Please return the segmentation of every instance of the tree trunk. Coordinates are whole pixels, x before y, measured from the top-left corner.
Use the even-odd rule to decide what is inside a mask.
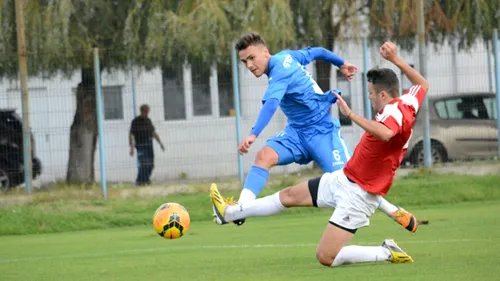
[[[77,87],[76,98],[76,104],[77,106],[74,118],[70,131],[70,147],[68,165],[66,180],[69,183],[89,183],[94,182],[94,164],[97,136],[97,120],[95,86],[95,74],[92,67],[82,67],[81,71],[82,79]]]

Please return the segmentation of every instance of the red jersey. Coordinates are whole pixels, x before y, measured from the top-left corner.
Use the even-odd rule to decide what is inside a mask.
[[[355,149],[352,157],[346,164],[344,171],[345,175],[351,180],[355,182],[366,191],[383,196],[387,194],[392,184],[395,173],[399,166],[406,152],[419,107],[423,103],[426,92],[421,86],[415,85],[406,91],[402,96],[394,99],[389,103],[376,115],[374,120],[383,124],[394,132],[394,136],[387,142],[378,139],[372,135],[365,132]]]

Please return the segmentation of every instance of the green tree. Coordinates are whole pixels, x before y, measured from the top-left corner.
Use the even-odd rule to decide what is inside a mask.
[[[294,41],[293,22],[288,0],[272,1],[261,1],[201,0],[179,1],[145,0],[137,0],[130,11],[125,23],[125,45],[128,55],[140,64],[149,67],[155,67],[159,65],[167,65],[173,62],[200,60],[207,63],[226,63],[230,60],[231,42],[239,37],[243,32],[252,30],[260,33],[265,37],[270,49],[284,48]]]
[[[459,49],[469,49],[478,39],[491,40],[493,28],[500,28],[500,1],[494,0],[425,0],[425,27],[427,40],[439,45],[448,42],[457,41]],[[371,40],[378,43],[389,38],[397,42],[407,49],[413,48],[416,43],[416,0],[408,0],[395,1],[369,0],[368,5],[370,9],[369,22]]]
[[[90,182],[94,180],[94,161],[97,133],[95,102],[95,85],[92,52],[92,48],[97,47],[101,49],[101,70],[125,70],[129,61],[133,60],[135,65],[147,69],[158,67],[167,68],[174,64],[196,60],[208,64],[215,62],[223,64],[230,63],[230,43],[245,31],[252,30],[262,33],[272,49],[282,48],[294,42],[293,23],[288,0],[271,1],[187,0],[100,0],[28,0],[25,10],[28,59],[30,76],[42,74],[52,76],[61,73],[69,77],[77,71],[81,73],[81,81],[77,86],[77,106],[70,132],[70,149],[66,181]],[[0,77],[17,78],[16,38],[14,0],[0,1]]]

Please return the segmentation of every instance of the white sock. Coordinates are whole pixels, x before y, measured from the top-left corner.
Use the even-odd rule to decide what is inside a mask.
[[[240,194],[240,196],[238,200],[238,203],[243,203],[251,201],[256,199],[256,195],[251,191],[249,189],[243,188]]]
[[[387,248],[380,246],[358,246],[353,245],[349,246],[344,246],[337,255],[331,266],[336,266],[356,263],[375,262],[386,261],[391,260],[392,256],[390,252]]]
[[[378,208],[388,216],[392,218],[393,218],[392,213],[396,211],[398,208],[398,207],[392,204],[382,197],[380,197],[380,200]]]
[[[239,203],[236,205],[230,205],[226,208],[225,215],[225,219],[228,221],[232,221],[249,217],[256,216],[268,216],[276,214],[286,209],[281,203],[279,199],[279,192],[259,199],[253,200],[247,202]]]

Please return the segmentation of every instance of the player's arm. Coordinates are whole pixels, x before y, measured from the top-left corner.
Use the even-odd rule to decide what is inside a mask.
[[[255,124],[252,129],[249,136],[242,140],[238,145],[238,150],[241,155],[245,154],[249,151],[250,147],[263,130],[268,124],[272,118],[272,117],[277,109],[279,102],[278,98],[274,97],[263,100],[263,105],[260,112]]]
[[[427,80],[417,71],[409,65],[398,55],[397,51],[397,47],[394,43],[390,42],[385,42],[380,49],[380,53],[384,58],[392,63],[397,66],[412,83],[413,85],[421,87],[413,87],[405,94],[409,94],[413,96],[418,100],[418,104],[415,109],[418,110],[418,105],[422,104],[426,94],[429,89],[429,84]]]
[[[372,135],[378,139],[382,141],[387,142],[399,132],[400,128],[399,124],[402,120],[402,115],[397,108],[390,108],[384,111],[381,115],[377,121],[367,119],[353,112],[342,98],[342,97],[335,92],[332,93],[337,97],[337,105],[342,114],[351,120],[360,127],[368,133]]]
[[[256,137],[258,137],[262,131],[269,123],[277,109],[279,104],[279,100],[276,98],[271,98],[269,99],[264,101],[264,103],[261,109],[257,119],[250,133]]]
[[[285,96],[289,83],[290,77],[299,65],[288,62],[288,59],[294,59],[289,55],[283,59],[277,62],[275,68],[273,68],[272,74],[268,74],[269,78],[269,85],[263,98],[262,99],[263,105],[255,124],[252,129],[250,135],[239,143],[238,150],[240,154],[244,154],[248,152],[250,147],[259,135],[268,124],[275,112],[281,100]]]
[[[427,80],[417,71],[405,62],[402,58],[398,57],[397,56],[392,63],[398,67],[412,83],[414,85],[420,85],[424,90],[426,93],[429,89],[429,84]]]
[[[267,90],[262,99],[263,105],[260,112],[255,124],[251,131],[251,135],[258,137],[262,130],[267,126],[277,109],[281,100],[284,96],[288,87],[289,83],[289,78],[292,73],[297,66],[290,64],[285,63],[287,59],[285,59],[282,64],[281,62],[276,66],[277,68],[269,78],[269,85]]]
[[[354,77],[358,70],[358,67],[353,64],[344,61],[344,59],[340,57],[331,51],[326,49],[322,47],[309,47],[303,49],[294,51],[290,51],[290,53],[301,65],[305,65],[309,64],[312,60],[321,60],[332,64],[338,67],[341,73],[346,77],[348,81],[351,81]]]
[[[309,64],[312,60],[320,60],[328,62],[340,68],[345,63],[344,59],[338,56],[334,53],[322,47],[308,47],[300,50],[292,51],[291,50],[291,54],[300,64],[305,65]]]
[[[378,139],[382,141],[387,142],[398,132],[398,128],[395,126],[387,126],[387,124],[379,122],[380,121],[369,120],[351,111],[346,117],[350,119],[368,133],[372,135]]]

